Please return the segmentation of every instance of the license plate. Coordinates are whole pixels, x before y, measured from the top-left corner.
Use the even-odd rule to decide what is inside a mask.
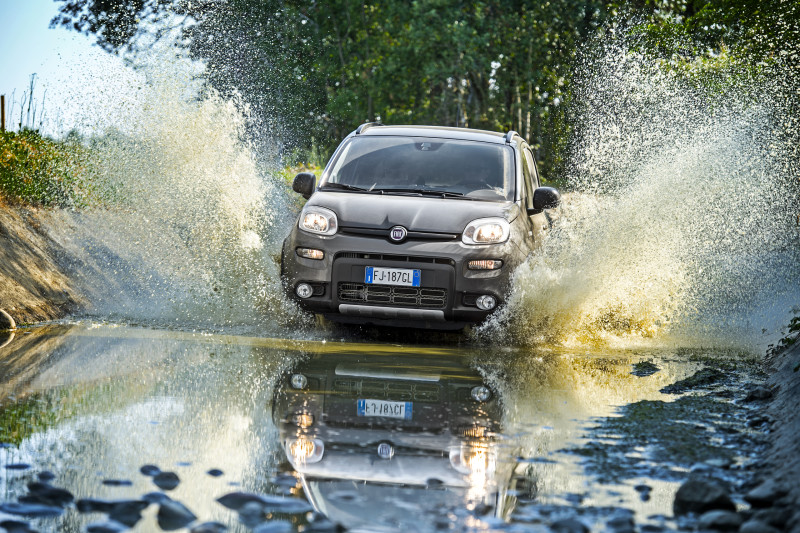
[[[357,416],[370,416],[392,418],[411,420],[412,416],[412,402],[400,402],[379,400],[367,399],[359,399],[357,402]]]
[[[366,267],[365,272],[365,284],[375,284],[390,285],[420,287],[421,270],[417,269],[402,269],[394,268]]]

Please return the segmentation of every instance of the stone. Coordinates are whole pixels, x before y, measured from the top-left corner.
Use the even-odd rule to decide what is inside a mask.
[[[618,509],[606,522],[606,526],[609,531],[616,533],[635,533],[635,522],[631,511],[624,509]]]
[[[16,325],[15,321],[11,315],[3,309],[0,308],[0,331],[5,330],[16,330]]]
[[[550,530],[556,533],[589,533],[589,528],[582,522],[574,518],[566,518],[564,519],[558,520],[550,524]]]
[[[780,533],[781,530],[775,528],[759,520],[751,519],[741,525],[739,529],[739,533]]]
[[[726,375],[722,372],[714,368],[707,367],[700,370],[693,375],[687,378],[678,381],[673,384],[663,388],[659,391],[665,394],[679,394],[690,390],[707,387],[721,381]]]
[[[140,467],[140,473],[146,476],[151,477],[158,475],[161,471],[159,467],[149,464],[147,464]]]
[[[651,361],[649,360],[647,361],[643,361],[633,364],[633,369],[631,374],[638,377],[647,377],[661,370],[660,368]]]
[[[256,501],[251,501],[246,503],[238,509],[240,522],[250,528],[253,528],[264,522],[267,518],[265,512],[263,504]]]
[[[38,479],[42,482],[47,483],[55,479],[56,475],[49,471],[42,471],[37,475]]]
[[[141,512],[148,507],[151,503],[141,500],[122,500],[113,503],[109,512],[109,518],[130,527],[132,527],[142,519]]]
[[[77,501],[76,505],[78,512],[85,513],[99,512],[108,514],[110,519],[123,524],[129,527],[133,527],[141,518],[141,512],[149,506],[149,502],[142,500],[111,500],[89,499],[82,499]]]
[[[677,491],[673,504],[673,511],[676,516],[691,513],[702,513],[712,510],[723,510],[736,511],[735,506],[727,491],[719,482],[709,479],[689,479]]]
[[[759,401],[767,400],[773,398],[773,392],[769,388],[762,386],[757,386],[748,393],[745,399],[746,402]]]
[[[206,522],[194,526],[190,529],[190,533],[222,533],[227,530],[227,526],[218,522]]]
[[[161,502],[157,515],[157,521],[160,528],[166,531],[170,531],[186,527],[197,518],[186,506],[179,502],[172,500]]]
[[[172,500],[169,496],[163,493],[159,492],[150,492],[142,495],[141,499],[146,502],[159,504],[165,501]]]
[[[290,522],[281,520],[274,520],[259,525],[253,529],[253,533],[292,533],[294,530]]]
[[[12,463],[4,466],[5,469],[10,470],[26,470],[28,469],[32,466],[26,463]]]
[[[87,525],[86,529],[87,533],[119,533],[128,530],[128,527],[121,523],[110,520],[109,521],[93,523]]]
[[[172,472],[160,472],[153,477],[153,481],[156,486],[163,490],[172,490],[176,488],[180,483],[180,479],[176,473]]]
[[[767,480],[748,492],[743,498],[755,508],[770,507],[780,498],[788,493],[787,489],[773,480]]]
[[[102,482],[103,485],[110,486],[132,486],[132,482],[130,480],[114,479],[104,479]]]
[[[737,531],[743,522],[742,516],[735,512],[723,510],[714,510],[703,513],[699,519],[698,525],[701,530],[732,531]]]
[[[0,528],[4,529],[8,533],[36,533],[27,523],[19,521],[11,520],[0,521]]]
[[[772,507],[774,508],[759,509],[752,513],[751,518],[765,523],[779,529],[785,529],[790,520],[792,515],[792,509],[789,507]]]
[[[19,500],[28,503],[38,503],[60,507],[64,507],[74,501],[74,496],[68,491],[64,489],[55,487],[47,483],[37,482],[28,483],[29,494],[25,497]]]
[[[33,518],[56,517],[64,513],[62,507],[32,503],[5,503],[0,505],[0,511],[9,514]]]

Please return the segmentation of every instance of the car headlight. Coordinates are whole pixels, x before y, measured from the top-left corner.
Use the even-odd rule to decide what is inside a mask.
[[[335,234],[338,229],[338,222],[336,214],[332,211],[325,208],[313,206],[303,208],[299,221],[299,229],[316,234],[329,236]]]
[[[474,220],[467,225],[462,235],[462,241],[466,244],[492,244],[504,242],[508,240],[510,233],[510,225],[504,218],[483,218]]]

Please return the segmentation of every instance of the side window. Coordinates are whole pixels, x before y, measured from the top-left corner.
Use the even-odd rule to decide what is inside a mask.
[[[526,155],[530,154],[531,163],[532,174],[531,172],[532,180],[531,178],[533,188],[534,190],[541,185],[539,176],[538,172],[538,168],[535,161],[535,157],[533,157],[532,153],[529,148],[526,148]]]
[[[527,146],[523,149],[524,158],[523,156],[523,173],[525,184],[525,203],[527,208],[532,208],[533,206],[532,202],[533,196],[534,184],[538,185],[538,181],[536,173],[536,169],[532,154]]]

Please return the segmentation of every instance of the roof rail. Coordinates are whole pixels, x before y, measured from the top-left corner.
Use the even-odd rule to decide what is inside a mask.
[[[367,129],[374,126],[382,126],[384,125],[380,122],[369,122],[359,125],[359,126],[356,130],[356,135],[360,134]]]
[[[515,135],[519,135],[516,131],[512,130],[509,130],[506,134],[504,138],[506,143],[510,144],[512,139]]]

